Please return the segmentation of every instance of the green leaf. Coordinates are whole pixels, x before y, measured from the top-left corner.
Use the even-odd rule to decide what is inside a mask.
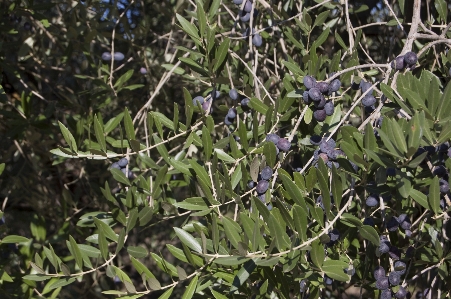
[[[214,263],[227,266],[233,266],[241,264],[249,260],[249,258],[247,258],[240,256],[230,256],[228,257],[220,257],[216,259],[213,260],[213,264]]]
[[[176,227],[174,227],[175,232],[180,240],[186,245],[193,250],[199,253],[202,253],[202,248],[200,244],[194,237],[184,230]]]
[[[182,297],[182,299],[191,299],[193,296],[195,292],[197,285],[198,280],[198,276],[196,275],[191,281],[184,293]]]
[[[276,147],[274,143],[272,142],[265,142],[264,149],[263,151],[266,158],[266,164],[272,168],[274,167],[277,157]]]
[[[363,238],[367,239],[368,240],[374,244],[375,246],[379,246],[380,240],[379,236],[376,230],[371,226],[367,225],[364,225],[359,228],[359,231]]]
[[[205,68],[195,61],[193,59],[184,57],[179,57],[178,60],[185,64],[192,70],[204,76],[208,76],[209,74],[207,70]]]
[[[129,180],[121,170],[115,168],[111,168],[110,171],[112,174],[114,179],[119,182],[129,186],[131,186],[131,184]]]
[[[100,229],[98,236],[98,243],[101,254],[104,259],[104,260],[108,260],[109,256],[108,243],[105,236],[104,232],[101,230]]]
[[[74,256],[76,263],[80,269],[81,271],[83,267],[83,259],[82,254],[79,247],[74,238],[70,235],[69,236],[69,241],[72,248],[72,253]]]
[[[131,78],[134,72],[134,71],[132,68],[125,73],[115,82],[114,87],[115,88],[120,89],[124,84],[125,83]]]
[[[328,16],[329,16],[330,12],[331,11],[327,10],[319,14],[316,18],[314,23],[312,27],[313,28],[319,25],[323,25]]]
[[[138,213],[137,208],[133,208],[135,209],[130,210],[128,220],[127,218],[126,229],[126,234],[127,234],[135,227],[138,217]]]
[[[290,240],[286,232],[286,225],[282,218],[282,217],[278,208],[273,208],[271,211],[268,222],[268,226],[275,243],[276,248],[280,251],[287,249],[290,245]]]
[[[49,290],[57,289],[57,288],[66,286],[72,283],[77,279],[75,278],[62,278],[57,280],[49,286]]]
[[[440,196],[439,181],[439,177],[435,176],[432,181],[429,188],[429,194],[428,198],[429,204],[433,212],[437,215],[440,213]]]
[[[227,217],[223,217],[222,220],[223,227],[228,240],[232,245],[233,247],[237,249],[238,247],[238,243],[242,241],[240,236],[241,230],[237,229],[234,222],[230,219]]]
[[[150,206],[146,206],[142,208],[138,215],[139,219],[140,226],[144,226],[145,225],[152,219],[153,215],[153,208],[149,207]]]
[[[397,146],[403,153],[407,153],[407,146],[404,135],[401,128],[396,120],[392,119],[386,119],[392,122],[391,123],[390,128],[393,133],[394,137],[395,137],[393,141],[394,141]]]
[[[128,246],[127,248],[127,252],[132,256],[135,258],[143,258],[147,256],[148,255],[148,251],[144,248],[140,246]]]
[[[196,0],[197,14],[197,20],[198,18],[200,36],[203,37],[204,37],[207,24],[205,10],[204,12],[203,4],[200,0]]]
[[[300,206],[306,211],[308,210],[305,201],[299,188],[291,179],[291,178],[282,173],[279,173],[279,177],[282,179],[283,185],[285,189],[293,200],[294,202]]]
[[[169,299],[171,297],[174,287],[171,287],[171,288],[164,292],[158,299]]]
[[[106,146],[105,137],[102,126],[99,121],[96,114],[96,116],[94,118],[94,127],[96,138],[99,144],[102,151],[105,152],[106,152]]]
[[[118,237],[110,226],[104,222],[95,217],[94,218],[93,217],[95,224],[100,232],[104,232],[102,233],[111,240],[115,242],[119,241],[118,240]]]
[[[26,280],[37,281],[44,281],[52,278],[52,276],[50,276],[42,274],[30,274],[22,277],[22,279]]]
[[[268,106],[262,102],[262,101],[257,98],[251,98],[249,103],[251,108],[264,115],[265,115],[268,109]]]
[[[222,1],[220,0],[213,0],[211,3],[209,13],[209,22],[212,23],[219,10],[220,5]]]
[[[427,196],[421,192],[412,188],[410,191],[410,196],[415,202],[419,204],[426,209],[428,209],[430,208],[428,203]]]
[[[213,71],[216,72],[218,71],[223,64],[226,59],[228,55],[228,51],[230,46],[230,39],[226,37],[225,37],[218,48],[217,52],[215,53],[215,57],[216,61],[213,67]]]
[[[348,264],[342,261],[334,260],[325,260],[321,268],[324,272],[327,275],[331,278],[339,281],[343,281],[344,282],[349,280],[349,276],[343,271],[348,267]]]
[[[0,163],[0,176],[2,174],[5,168],[5,163]]]
[[[147,279],[154,278],[156,277],[151,273],[149,269],[135,258],[132,256],[130,256],[130,257],[132,264],[141,276],[143,273]]]
[[[58,122],[59,124],[60,129],[63,135],[63,137],[73,153],[77,153],[78,152],[77,145],[73,136],[67,128],[60,122]]]
[[[215,299],[228,299],[228,297],[219,293],[212,289],[211,290],[211,291]]]
[[[194,40],[200,41],[200,37],[199,37],[197,28],[192,24],[188,21],[182,16],[178,14],[176,14],[176,16],[178,20],[184,31],[190,35]]]
[[[447,22],[447,18],[448,10],[447,5],[448,7],[447,1],[443,0],[435,0],[434,3],[434,5],[437,11],[438,12],[442,22]]]
[[[1,240],[1,243],[7,244],[10,243],[20,243],[27,242],[31,241],[27,238],[21,236],[15,235],[11,235],[7,236]]]
[[[214,151],[217,155],[217,157],[221,160],[225,162],[231,163],[235,163],[236,161],[235,159],[226,153],[221,149],[215,148]]]
[[[371,124],[369,123],[367,123],[366,127],[365,125],[364,143],[364,147],[373,151],[377,148],[377,143],[376,138],[374,134],[374,130]]]
[[[212,139],[211,138],[210,133],[206,126],[203,126],[202,129],[202,139],[205,157],[206,160],[209,161],[212,155],[213,151]]]
[[[392,155],[397,157],[400,158],[401,158],[401,154],[397,148],[396,149],[392,142],[389,138],[385,132],[378,128],[377,130],[385,146]]]
[[[230,289],[230,292],[233,292],[237,290],[244,284],[256,267],[256,265],[254,261],[253,260],[249,260],[243,265],[234,278],[233,283]]]
[[[324,248],[324,247],[319,240],[316,240],[311,244],[312,248],[310,252],[310,256],[313,263],[316,267],[321,268],[324,262],[325,255]]]
[[[124,124],[127,138],[130,140],[135,140],[136,138],[134,130],[133,122],[129,112],[127,108],[125,108],[124,115]]]
[[[308,219],[308,215],[306,211],[298,205],[294,205],[293,208],[293,218],[297,233],[299,234],[299,237],[302,242],[305,242],[307,239],[307,235],[308,225],[307,221]]]

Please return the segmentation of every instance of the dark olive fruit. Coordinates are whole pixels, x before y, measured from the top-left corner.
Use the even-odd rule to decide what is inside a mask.
[[[369,217],[367,218],[365,218],[363,222],[364,225],[368,225],[374,227],[375,225],[373,218]]]
[[[133,176],[133,174],[131,170],[129,168],[128,173],[127,175],[127,171],[126,168],[122,168],[121,170],[127,178],[132,178]]]
[[[240,20],[244,22],[248,22],[250,19],[250,13],[244,11],[240,11]]]
[[[357,90],[360,89],[360,83],[355,82],[353,81],[351,85],[351,89],[353,90]]]
[[[220,92],[220,91],[213,89],[213,90],[210,94],[212,99],[214,100],[219,98],[221,93]]]
[[[300,292],[304,292],[305,291],[306,283],[307,282],[304,278],[304,280],[300,281]]]
[[[380,294],[380,299],[390,299],[392,298],[392,294],[391,290],[387,288],[387,289],[381,291]]]
[[[327,115],[325,110],[323,109],[318,109],[313,112],[313,117],[319,122],[323,122],[326,118]]]
[[[339,90],[341,86],[341,81],[338,79],[334,79],[329,85],[329,92],[335,92]]]
[[[102,60],[106,61],[110,61],[112,57],[111,53],[109,52],[106,52],[102,53],[102,57],[101,55]]]
[[[394,268],[395,272],[396,272],[400,275],[404,275],[406,271],[406,263],[404,263],[404,262],[399,260],[394,263]]]
[[[351,276],[353,276],[355,273],[356,272],[354,268],[351,269],[347,268],[345,269],[345,273]]]
[[[250,180],[247,185],[249,189],[251,189],[255,187],[256,183],[254,181]]]
[[[233,118],[229,118],[227,115],[224,120],[225,125],[229,125],[228,126],[232,125],[234,120]]]
[[[446,180],[442,179],[440,179],[439,182],[440,188],[440,192],[444,194],[448,193],[450,191],[450,187],[448,182]]]
[[[404,56],[404,61],[407,65],[412,66],[416,64],[418,60],[417,54],[413,52],[409,51],[411,52],[407,52]]]
[[[377,101],[375,97],[371,95],[367,94],[362,100],[362,104],[366,107],[370,107],[374,105],[376,102]]]
[[[398,290],[395,294],[395,298],[400,299],[404,299],[406,297],[407,293],[406,289],[404,287],[400,286]]]
[[[362,92],[363,93],[364,93],[369,90],[370,91],[366,94],[372,94],[372,90],[371,88],[372,84],[369,82],[367,82],[363,80],[362,79],[359,86]]]
[[[256,189],[257,193],[262,194],[266,192],[268,190],[269,186],[269,182],[265,180],[260,180],[257,184],[257,185]]]
[[[326,275],[324,275],[324,283],[327,285],[331,285],[333,283],[333,279]]]
[[[140,69],[140,73],[144,75],[147,74],[147,69],[145,67],[141,67]]]
[[[326,82],[317,82],[316,87],[317,88],[319,89],[321,93],[326,94],[329,92],[329,84]]]
[[[332,231],[328,233],[329,236],[331,241],[335,242],[339,239],[340,235],[339,231],[337,229],[333,229]]]
[[[390,248],[390,243],[387,241],[382,241],[379,246],[379,252],[383,254],[389,252]]]
[[[250,101],[250,100],[249,98],[245,98],[241,100],[241,106],[243,106],[247,107]]]
[[[271,167],[267,166],[262,169],[260,174],[262,179],[264,180],[268,180],[272,177],[273,173],[273,171]]]
[[[407,229],[407,230],[404,231],[406,236],[406,237],[410,238],[412,234],[412,231]]]
[[[281,151],[288,152],[291,146],[291,144],[288,140],[284,138],[280,138],[277,143],[277,146]]]
[[[390,167],[386,169],[386,175],[389,176],[394,177],[396,174],[396,170],[397,169],[393,168]]]
[[[323,109],[326,103],[326,100],[324,96],[322,94],[321,97],[319,101],[315,101],[314,104],[315,107],[319,109]]]
[[[405,59],[404,61],[404,56],[399,56],[394,60],[392,61],[391,66],[392,68],[396,70],[400,70],[404,69],[404,65]]]
[[[395,246],[390,246],[389,252],[388,253],[391,259],[392,258],[394,260],[399,260],[401,256],[401,252],[400,249]]]
[[[233,3],[237,5],[238,5],[242,4],[243,0],[233,0]]]
[[[118,163],[119,162],[114,162],[113,164],[112,162],[111,168],[121,169],[121,168]]]
[[[202,105],[204,102],[204,98],[201,96],[197,96],[191,101],[193,101],[193,105],[196,106],[197,106],[197,102]]]
[[[322,196],[319,196],[316,200],[316,205],[320,207],[324,210],[325,210],[325,208],[322,200]]]
[[[384,277],[380,277],[376,282],[376,288],[380,290],[384,290],[389,288],[389,278],[385,276]]]
[[[237,114],[237,109],[235,108],[231,108],[228,110],[227,117],[231,119],[232,119],[236,118]]]
[[[330,151],[334,150],[334,145],[331,144],[331,143],[324,141],[323,140],[320,144],[320,151],[327,154]]]
[[[326,143],[329,147],[333,149],[333,148],[337,147],[335,140],[332,138],[330,138],[330,139],[326,141]]]
[[[310,138],[310,143],[313,145],[319,145],[321,143],[322,139],[322,137],[318,135],[312,135]]]
[[[252,10],[252,1],[247,0],[244,6],[243,10],[246,12],[250,13]]]
[[[309,90],[309,98],[313,101],[320,101],[322,97],[322,95],[319,89],[315,87]]]
[[[399,223],[397,217],[393,216],[394,217],[391,217],[389,221],[388,221],[386,225],[388,230],[392,232],[397,231],[399,227]]]
[[[32,28],[31,24],[29,22],[25,22],[23,26],[25,30],[30,31]]]
[[[379,204],[379,200],[378,195],[373,194],[369,196],[368,196],[366,200],[366,205],[370,207],[374,207],[378,205]]]
[[[334,111],[334,105],[332,101],[327,101],[324,107],[324,111],[325,110],[327,116],[329,116],[333,115]]]
[[[236,89],[231,89],[229,92],[229,96],[232,100],[236,100],[238,99],[239,95]]]
[[[117,61],[122,61],[125,57],[123,53],[119,52],[115,52],[114,55],[114,60]]]
[[[334,149],[330,151],[327,154],[329,158],[333,160],[337,160],[338,158],[338,157],[342,156],[346,156],[344,152],[342,150],[338,149]]]
[[[305,104],[310,104],[311,102],[311,100],[309,96],[309,92],[307,90],[303,92],[303,99]]]
[[[314,88],[316,85],[316,79],[313,77],[309,75],[308,75],[303,78],[303,82],[304,86],[308,89]]]
[[[366,114],[370,114],[374,112],[375,110],[375,106],[373,105],[371,106],[364,106],[364,109]]]
[[[277,134],[276,134],[271,133],[266,136],[266,141],[273,142],[276,146],[280,138]]]
[[[265,193],[261,193],[263,194],[259,194],[257,197],[259,198],[261,202],[266,203],[266,197]]]
[[[446,175],[447,173],[447,169],[442,165],[437,166],[433,171],[433,174],[439,176],[437,177],[442,177]]]
[[[378,266],[378,268],[377,266],[373,272],[374,277],[377,281],[378,280],[381,278],[385,277],[386,273],[384,268],[380,266]]]
[[[399,284],[401,279],[399,274],[396,272],[391,272],[389,275],[389,281],[392,286],[400,285]]]
[[[257,34],[254,34],[252,38],[252,42],[254,46],[259,47],[262,45],[262,38],[260,34],[259,33],[255,33]]]
[[[205,111],[207,111],[210,105],[210,101],[206,101],[202,103],[202,109]],[[210,110],[211,112],[211,109]]]
[[[127,166],[128,162],[127,158],[123,158],[121,159],[117,162],[120,167],[123,168]]]

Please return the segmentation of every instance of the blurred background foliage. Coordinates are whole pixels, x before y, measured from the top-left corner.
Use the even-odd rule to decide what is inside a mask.
[[[243,64],[234,59],[226,71],[208,82],[194,75],[184,63],[175,68],[172,75],[168,74],[184,53],[195,45],[178,26],[176,12],[189,19],[193,14],[193,2],[181,0],[141,1],[74,1],[0,0],[0,67],[2,82],[0,93],[0,162],[5,163],[5,169],[0,178],[0,197],[6,225],[2,226],[3,233],[19,235],[35,239],[30,246],[0,245],[1,254],[0,269],[10,274],[14,283],[4,276],[0,289],[0,298],[39,298],[32,283],[21,282],[20,278],[29,267],[29,263],[43,246],[52,246],[59,256],[71,258],[65,242],[71,234],[79,244],[92,233],[92,227],[75,226],[83,214],[96,211],[112,211],[101,190],[107,180],[113,188],[117,185],[107,170],[112,160],[65,159],[49,152],[64,143],[58,121],[64,124],[73,135],[80,149],[85,151],[95,143],[93,124],[95,114],[103,124],[123,113],[125,106],[134,116],[140,111],[157,111],[173,119],[175,102],[183,112],[185,104],[183,87],[193,96],[201,94],[205,96],[214,88],[222,92],[222,97],[214,103],[213,117],[216,125],[222,121],[227,100],[224,95],[229,89],[229,76],[240,89],[253,88],[254,83]],[[259,1],[259,12],[254,20],[261,32],[264,42],[263,50],[258,53],[259,64],[255,71],[274,99],[280,95],[287,70],[274,67],[273,60],[294,62],[303,70],[309,69],[309,50],[315,40],[329,27],[330,32],[316,50],[328,62],[334,58],[345,65],[389,62],[400,53],[412,18],[412,1],[398,1],[392,6],[404,26],[400,27],[382,0],[350,1],[347,6],[337,0],[320,5],[315,1]],[[161,206],[162,215],[154,215],[150,229],[135,228],[127,241],[131,245],[144,245],[152,252],[163,255],[169,262],[178,263],[166,248],[167,244],[179,244],[172,229],[183,225],[187,220],[181,217],[159,223],[166,211]],[[238,10],[232,1],[220,1],[219,12],[210,22],[216,25],[218,37],[228,36],[232,39],[230,48],[240,57],[255,58],[246,40],[240,38],[248,25],[235,20]],[[107,298],[100,292],[109,289],[124,289],[101,270],[94,276],[85,275],[82,281],[53,293],[42,294],[46,298]],[[354,28],[377,22],[391,22],[388,26],[363,26],[354,52],[342,61],[340,55],[349,44],[347,13]],[[441,10],[443,0],[435,0],[436,5],[430,5],[423,1],[422,18],[426,24],[449,19]],[[136,286],[140,284],[140,275],[131,267],[128,254],[119,255],[117,265],[129,274]],[[189,191],[182,179],[174,176],[175,181],[180,179],[180,187],[174,186],[166,195],[181,201]],[[102,52],[112,52],[114,40],[114,52],[123,52],[125,59],[111,64],[101,60]],[[172,280],[156,267],[153,260],[147,258],[145,262],[162,284]],[[449,61],[430,70],[445,84],[448,79],[444,75],[449,67]],[[431,51],[423,58],[422,63],[413,73],[419,73],[424,66],[429,70],[437,54]],[[150,164],[161,161],[160,152],[153,148],[149,153]],[[147,164],[141,161],[133,170],[140,173],[152,172]],[[364,112],[357,109],[350,119],[358,127]],[[126,73],[129,78],[123,88],[113,85]],[[217,137],[228,137],[228,129],[216,126]],[[352,103],[352,97],[347,95],[342,98],[344,112]],[[290,132],[289,118],[284,121],[279,132]],[[369,78],[381,79],[384,73],[373,72],[366,74]],[[318,7],[305,13],[302,22],[297,18],[304,8]],[[110,133],[117,141],[123,132],[116,128]],[[292,168],[301,167],[308,159],[301,161],[291,162]],[[206,0],[204,4],[205,12],[217,1]],[[345,76],[342,84],[349,87],[352,76]],[[168,150],[179,148],[178,141],[167,145]],[[126,153],[125,149],[115,144],[116,153]],[[157,298],[160,293],[156,292],[141,298]],[[321,78],[325,79],[325,70],[315,70]],[[444,52],[447,47],[438,45],[437,52]],[[172,296],[178,296],[184,291],[176,289]],[[439,35],[441,27],[430,27]],[[184,113],[180,113],[180,122],[185,123]],[[111,69],[114,74],[110,82]]]

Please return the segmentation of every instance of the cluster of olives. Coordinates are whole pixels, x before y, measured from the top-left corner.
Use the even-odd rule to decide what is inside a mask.
[[[229,93],[229,97],[233,100],[231,101],[236,101],[241,97],[236,89],[230,89]],[[243,108],[247,108],[250,101],[251,100],[247,97],[243,97],[240,102],[242,107]]]
[[[391,271],[388,276],[387,276],[384,268],[380,266],[375,269],[373,273],[374,277],[376,280],[376,288],[381,290],[380,297],[382,299],[390,299],[394,297],[398,299],[402,299],[406,297],[407,291],[403,286],[399,286],[401,282],[401,276],[405,274],[406,270],[406,264],[402,261],[396,261],[394,264],[394,271]],[[391,288],[397,287],[396,291],[393,289],[389,289]]]
[[[335,147],[337,146],[335,140],[331,138],[327,141],[320,136],[316,135],[312,135],[310,139],[311,144],[319,146],[319,148],[314,151],[314,157],[313,164],[317,167],[318,160],[321,158],[328,167],[331,168],[334,166],[339,169],[340,165],[336,160],[340,157],[346,157],[346,154],[340,149]],[[355,170],[357,166],[350,161]]]
[[[210,93],[210,97],[207,97],[206,99],[202,96],[201,95],[197,96],[192,99],[193,105],[197,107],[197,103],[199,103],[204,111],[207,111],[210,106],[210,103],[214,100],[220,97],[220,92],[216,90],[214,90]],[[210,112],[211,114],[212,108],[212,107],[211,107]]]
[[[251,0],[246,0],[242,10],[240,10],[239,15],[241,21],[244,22],[249,22],[250,19],[253,6],[253,1]],[[243,4],[243,0],[233,0],[234,4],[239,5]],[[256,9],[254,9],[254,16],[252,17],[256,18],[258,14],[258,10]]]
[[[126,166],[128,165],[128,161],[126,158],[122,158],[117,162],[112,163],[111,168],[113,168],[121,170],[124,174],[124,175],[130,179],[131,177],[132,179],[134,175],[133,172],[129,169],[127,174],[127,171]]]
[[[326,118],[326,116],[331,116],[334,112],[334,105],[332,100],[326,100],[325,95],[330,95],[334,92],[338,91],[341,86],[341,83],[339,79],[334,79],[330,84],[326,82],[317,82],[313,76],[308,75],[303,78],[303,83],[307,90],[303,92],[303,97],[304,103],[308,105],[313,102],[313,109],[314,107],[313,117],[319,122],[323,122]]]
[[[361,102],[367,112],[371,112],[375,108],[374,105],[375,105],[377,101],[375,97],[373,95],[373,89],[371,88],[372,84],[363,79],[358,83],[354,82],[351,86],[352,89],[356,90],[360,89],[362,93],[364,93],[368,91],[364,97]]]
[[[396,70],[402,70],[407,67],[411,68],[417,63],[418,59],[417,54],[413,52],[408,52],[404,55],[403,55],[396,57],[396,59],[391,62],[391,67]]]
[[[122,61],[125,57],[123,53],[119,52],[114,52],[113,55],[115,61]],[[112,57],[111,53],[109,52],[103,52],[101,58],[105,61],[111,61]]]

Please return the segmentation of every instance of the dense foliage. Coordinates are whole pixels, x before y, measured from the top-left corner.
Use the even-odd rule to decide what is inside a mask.
[[[38,1],[0,0],[0,68],[2,75],[0,94],[0,197],[2,201],[0,216],[0,298],[400,298],[449,298],[451,286],[450,210],[451,130],[451,5],[446,0],[382,1],[276,1],[252,0],[139,1],[134,0]]]

